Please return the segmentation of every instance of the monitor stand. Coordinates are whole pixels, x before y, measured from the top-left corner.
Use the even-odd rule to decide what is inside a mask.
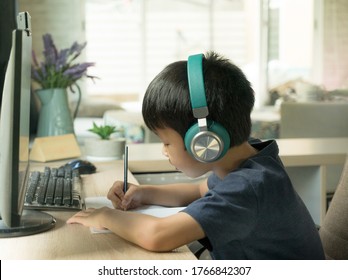
[[[56,220],[50,215],[44,212],[33,210],[24,210],[21,217],[20,225],[17,227],[7,227],[1,219],[0,222],[0,238],[13,237],[23,236],[30,235],[42,232],[50,229],[55,226]]]

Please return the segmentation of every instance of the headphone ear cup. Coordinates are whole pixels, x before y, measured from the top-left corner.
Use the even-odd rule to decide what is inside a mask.
[[[193,156],[193,153],[191,149],[191,144],[193,140],[194,136],[198,134],[200,130],[199,129],[198,123],[196,123],[190,127],[187,131],[185,135],[184,142],[186,150]]]
[[[230,147],[230,136],[226,129],[220,124],[216,122],[212,122],[211,126],[208,127],[208,130],[215,133],[217,135],[218,135],[221,140],[223,144],[222,151],[219,157],[220,158],[224,156],[227,152]]]
[[[198,122],[189,128],[185,135],[184,142],[185,146],[187,150],[193,157],[199,161],[204,162],[211,162],[219,159],[225,155],[228,150],[230,146],[230,137],[228,133],[224,127],[218,123],[214,122],[208,122],[208,131],[200,131],[198,124]],[[214,148],[210,150],[209,144],[215,143]]]

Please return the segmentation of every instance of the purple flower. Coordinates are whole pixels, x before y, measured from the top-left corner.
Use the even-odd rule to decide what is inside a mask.
[[[82,44],[79,44],[76,42],[75,41],[69,50],[71,52],[68,54],[72,54],[76,53],[78,56],[86,46],[87,43],[86,42]]]
[[[81,44],[74,42],[70,48],[63,49],[59,51],[56,47],[50,34],[45,34],[43,36],[44,52],[43,50],[44,61],[40,63],[37,60],[35,52],[32,52],[32,58],[33,62],[32,69],[32,79],[44,88],[63,88],[70,87],[78,80],[84,76],[93,80],[97,77],[87,75],[88,68],[96,64],[90,62],[78,63],[74,62],[80,55],[82,51],[86,46],[86,42]]]
[[[53,42],[53,40],[50,34],[45,34],[44,36],[43,34],[44,48],[44,55],[46,59],[46,63],[49,64],[55,64],[57,57],[57,50]]]
[[[70,77],[74,80],[76,80],[82,77],[86,72],[88,67],[93,66],[94,66],[94,63],[82,63],[80,64],[76,64],[72,66],[68,69],[63,72],[63,75]]]
[[[57,57],[56,64],[56,71],[60,71],[67,63],[69,53],[69,49],[64,49],[60,51]]]

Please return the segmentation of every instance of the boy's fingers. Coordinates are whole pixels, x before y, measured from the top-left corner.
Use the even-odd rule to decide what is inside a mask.
[[[123,189],[123,183],[124,182],[116,181],[110,189],[107,195],[107,197],[112,203],[115,208],[122,208],[121,206],[121,202],[124,196]]]
[[[108,198],[111,199],[115,197],[122,199],[124,195],[123,190],[123,183],[119,181],[118,181],[113,184],[113,185],[109,190],[108,194],[107,195]]]

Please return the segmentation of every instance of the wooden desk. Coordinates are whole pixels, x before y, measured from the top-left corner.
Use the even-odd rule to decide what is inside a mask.
[[[281,159],[284,164],[296,190],[304,201],[312,216],[315,222],[320,225],[326,213],[326,182],[327,168],[334,165],[343,165],[348,151],[348,138],[309,138],[305,139],[277,139]],[[167,158],[162,153],[162,143],[152,143],[150,144],[135,144],[129,146],[129,167],[132,173],[163,172],[172,172],[176,170],[169,162]]]
[[[54,228],[43,233],[24,237],[6,238],[0,239],[0,259],[34,259],[38,260],[65,259],[76,259],[80,260],[91,259],[135,259],[139,260],[148,259],[195,259],[194,255],[184,246],[168,253],[156,253],[148,251],[128,242],[114,234],[109,233],[105,234],[91,234],[89,228],[79,225],[70,225],[66,224],[66,220],[72,216],[75,212],[48,212],[56,218],[57,222]],[[122,161],[114,161],[106,163],[97,163],[98,172],[91,175],[84,175],[83,178],[85,196],[105,196],[114,181],[119,179],[123,181],[123,165]],[[130,182],[136,183],[134,176],[129,172],[128,177]]]
[[[0,259],[194,259],[194,255],[184,246],[172,252],[166,253],[155,253],[147,251],[128,242],[113,234],[91,234],[88,228],[78,225],[66,225],[66,220],[74,213],[68,212],[50,212],[58,220],[55,228],[47,232],[31,236],[6,239],[0,239]],[[293,182],[296,189],[306,204],[315,222],[320,224],[326,212],[326,170],[328,166],[344,163],[348,150],[348,138],[326,138],[322,139],[277,139],[280,151],[280,156]],[[157,143],[153,144],[135,144],[129,145],[129,168],[132,173],[161,172],[171,172],[176,170],[162,154],[162,144]],[[84,191],[86,196],[104,195],[116,179],[123,180],[123,165],[121,161],[96,164],[98,168],[98,173],[92,175],[84,176]],[[129,172],[129,182],[136,182],[134,176]]]

